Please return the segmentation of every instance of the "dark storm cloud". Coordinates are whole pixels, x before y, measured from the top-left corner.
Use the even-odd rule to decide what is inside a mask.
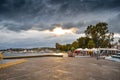
[[[0,0],[0,8],[2,12],[10,12],[14,11],[17,12],[17,11],[19,12],[25,10],[28,12],[37,13],[35,12],[44,11],[40,13],[44,13],[46,12],[47,14],[47,11],[43,9],[51,9],[54,11],[48,10],[48,12],[52,12],[51,13],[58,9],[56,9],[52,8],[56,5],[59,6],[60,4],[60,7],[58,11],[59,12],[64,12],[65,10],[65,13],[67,9],[71,11],[78,12],[78,10],[80,11],[84,11],[97,9],[104,8],[104,9],[107,8],[119,8],[120,6],[120,1],[118,0]]]
[[[87,14],[88,13],[94,14],[93,15],[93,16],[100,13],[100,12],[108,10],[109,11],[119,11],[120,9],[120,1],[118,0],[0,0],[0,23],[1,23],[0,27],[5,27],[10,30],[16,31],[27,30],[32,29],[30,28],[41,30],[52,29],[55,27],[54,24],[59,24],[63,26],[63,28],[65,28],[78,27],[78,28],[87,26],[90,23],[88,22],[85,23],[84,21],[89,20],[91,20],[91,22],[94,22],[95,20],[92,21],[92,19],[88,17],[88,19],[86,19],[82,20],[81,17],[92,16]],[[7,22],[3,23],[1,22],[3,21],[8,21],[8,23]],[[15,23],[11,23],[9,21],[11,21]],[[102,15],[106,13],[101,14]],[[81,18],[78,18],[79,17]]]
[[[27,30],[31,29],[32,24],[27,24],[14,21],[8,21],[4,20],[6,21],[0,21],[0,29],[4,29],[5,28],[9,30],[18,32],[22,30]]]
[[[56,27],[61,27],[66,30],[66,29],[77,28],[77,33],[83,33],[87,26],[92,24],[93,25],[94,25],[99,22],[107,22],[109,26],[110,32],[112,32],[120,34],[120,0],[0,0],[0,49],[15,47],[24,47],[22,48],[29,47],[38,47],[43,46],[41,47],[48,46],[53,47],[55,44],[56,43],[58,42],[66,44],[67,43],[71,43],[79,37],[80,37],[80,34],[66,34],[62,36],[55,36],[54,34],[50,33],[50,29],[51,31]],[[46,31],[43,30],[48,30],[48,34]]]
[[[109,21],[110,27],[109,27],[111,32],[113,32],[120,33],[120,21],[119,23],[120,19],[120,12],[117,16],[110,20]]]

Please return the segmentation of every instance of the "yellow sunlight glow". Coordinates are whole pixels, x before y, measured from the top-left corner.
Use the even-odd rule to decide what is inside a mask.
[[[53,29],[52,32],[54,34],[58,36],[68,34],[72,34],[76,33],[77,29],[77,28],[64,29],[61,27],[57,27]]]
[[[78,29],[74,27],[75,28],[65,29],[61,28],[63,27],[55,27],[52,31],[48,30],[43,31],[47,33],[48,33],[52,34],[51,33],[57,36],[59,36],[67,34],[76,34],[76,33]]]
[[[61,27],[57,27],[53,29],[52,33],[56,34],[57,35],[63,35],[67,33],[72,33],[72,31],[71,30],[63,29]]]

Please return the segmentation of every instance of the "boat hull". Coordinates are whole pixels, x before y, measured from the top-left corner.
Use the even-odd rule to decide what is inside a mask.
[[[110,56],[113,58],[117,58],[120,59],[120,56],[114,55]]]

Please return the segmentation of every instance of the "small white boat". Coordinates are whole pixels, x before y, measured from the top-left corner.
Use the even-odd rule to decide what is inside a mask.
[[[120,59],[120,53],[118,53],[116,54],[111,56],[112,58],[116,58]]]

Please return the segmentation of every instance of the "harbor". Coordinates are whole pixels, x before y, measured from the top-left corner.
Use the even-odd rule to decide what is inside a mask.
[[[0,0],[0,80],[120,80],[120,4],[120,0]]]

